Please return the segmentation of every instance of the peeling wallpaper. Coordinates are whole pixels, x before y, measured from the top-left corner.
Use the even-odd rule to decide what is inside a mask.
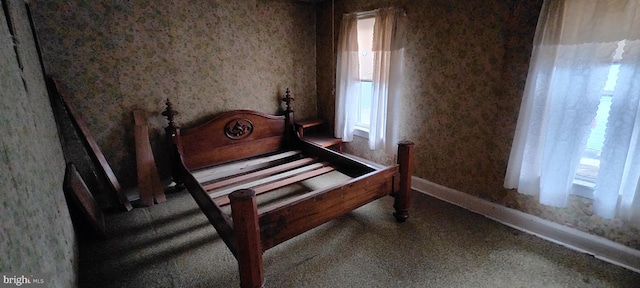
[[[334,23],[329,0],[315,5],[291,0],[185,1],[134,1],[32,0],[37,29],[48,72],[61,78],[70,89],[74,101],[120,181],[126,186],[135,184],[135,165],[131,110],[143,109],[149,114],[154,151],[161,170],[167,175],[161,129],[167,124],[160,115],[166,98],[171,98],[180,114],[177,118],[179,124],[194,123],[208,113],[240,108],[272,113],[283,107],[277,98],[289,86],[295,97],[294,108],[297,118],[320,116],[333,123],[334,109],[335,47],[340,18],[343,12],[361,11],[390,6],[405,7],[409,21],[405,66],[404,95],[401,138],[416,142],[416,176],[487,200],[640,249],[640,227],[617,220],[605,220],[593,215],[590,200],[574,197],[567,209],[551,208],[538,204],[536,199],[502,187],[528,66],[536,23],[542,0],[487,0],[479,1],[457,0],[336,0]],[[345,151],[382,163],[393,163],[393,155],[369,151],[363,139],[345,145]]]
[[[400,139],[409,139],[416,143],[416,165],[414,176],[564,225],[613,240],[640,250],[640,225],[625,223],[618,219],[606,220],[593,215],[591,200],[573,196],[568,208],[554,208],[538,204],[538,199],[503,188],[503,182],[522,97],[537,20],[542,1],[500,0],[473,1],[459,0],[431,0],[419,1],[397,0],[346,0],[335,2],[335,24],[331,23],[331,2],[323,3],[318,12],[318,59],[335,59],[335,53],[331,48],[337,39],[331,40],[332,29],[338,30],[343,13],[369,10],[392,6],[404,7],[409,23],[405,56]],[[325,119],[334,122],[334,61],[317,61],[318,110]],[[364,138],[357,138],[344,146],[345,151],[380,163],[391,164],[395,162],[394,155],[387,155],[379,151],[370,151]]]
[[[72,224],[62,188],[65,164],[43,77],[24,2],[20,0],[6,1],[9,15],[0,12],[0,39],[14,39],[14,41],[0,41],[0,115],[0,124],[3,128],[3,134],[0,138],[1,153],[0,158],[0,181],[2,185],[0,235],[0,272],[30,275],[39,275],[51,287],[74,287],[77,273],[77,247]]]
[[[69,89],[73,100],[119,180],[125,186],[135,185],[135,157],[132,110],[141,109],[148,113],[157,161],[163,174],[167,176],[167,161],[161,135],[167,121],[159,115],[165,107],[164,102],[169,97],[179,114],[175,120],[184,125],[196,122],[208,114],[233,109],[251,109],[273,114],[284,108],[280,98],[289,87],[295,99],[293,107],[298,118],[317,116],[315,72],[315,13],[312,4],[279,0],[207,1],[190,0],[160,1],[96,1],[32,0],[35,21],[48,73],[59,77]]]

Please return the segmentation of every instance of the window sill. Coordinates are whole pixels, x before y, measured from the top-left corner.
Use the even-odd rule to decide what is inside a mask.
[[[577,179],[574,179],[573,184],[571,188],[570,194],[571,194],[585,198],[590,199],[594,199],[593,195],[595,184],[591,182],[586,181]]]
[[[369,132],[368,128],[362,127],[356,127],[354,131],[354,135],[363,138],[368,139],[369,137]]]

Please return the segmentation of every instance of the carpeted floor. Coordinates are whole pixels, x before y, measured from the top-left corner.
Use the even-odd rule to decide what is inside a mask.
[[[264,255],[266,287],[533,287],[640,287],[640,274],[627,270],[507,227],[486,218],[420,193],[414,192],[412,214],[406,223],[397,223],[391,215],[392,198],[388,197],[376,201],[269,250]],[[80,286],[90,288],[115,287],[238,287],[237,262],[186,191],[168,195],[168,202],[148,208],[137,208],[132,211],[109,215],[107,219],[108,239],[99,241],[82,240],[80,247]]]

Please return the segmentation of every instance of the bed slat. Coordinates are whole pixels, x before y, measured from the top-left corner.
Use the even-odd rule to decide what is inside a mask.
[[[252,190],[254,190],[256,195],[268,192],[297,182],[302,181],[324,174],[335,170],[335,168],[330,166],[326,166],[321,168],[292,177],[253,188]],[[215,203],[219,206],[229,205],[229,199],[227,195],[222,198],[216,199]]]
[[[308,165],[268,177],[259,179],[251,182],[245,183],[235,186],[225,188],[209,192],[209,196],[212,198],[216,198],[227,195],[236,190],[250,188],[266,184],[272,182],[277,181],[297,175],[306,172],[321,168],[329,164],[325,162],[320,163],[316,163]]]
[[[265,157],[264,157],[231,163],[200,170],[192,173],[198,182],[203,183],[245,172],[261,168],[267,166],[269,162],[272,162],[300,154],[300,151],[289,151]]]
[[[318,160],[314,158],[304,158],[302,159],[287,163],[265,169],[260,170],[246,174],[224,180],[205,185],[203,187],[206,191],[210,191],[234,184],[244,181],[260,177],[269,176],[288,170],[296,168],[313,163]]]

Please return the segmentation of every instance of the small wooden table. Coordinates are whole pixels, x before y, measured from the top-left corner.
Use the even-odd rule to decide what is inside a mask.
[[[324,148],[332,148],[336,150],[341,153],[342,151],[342,139],[340,138],[333,137],[326,127],[326,122],[321,119],[317,119],[309,119],[297,121],[295,123],[296,128],[300,138],[302,138]]]

